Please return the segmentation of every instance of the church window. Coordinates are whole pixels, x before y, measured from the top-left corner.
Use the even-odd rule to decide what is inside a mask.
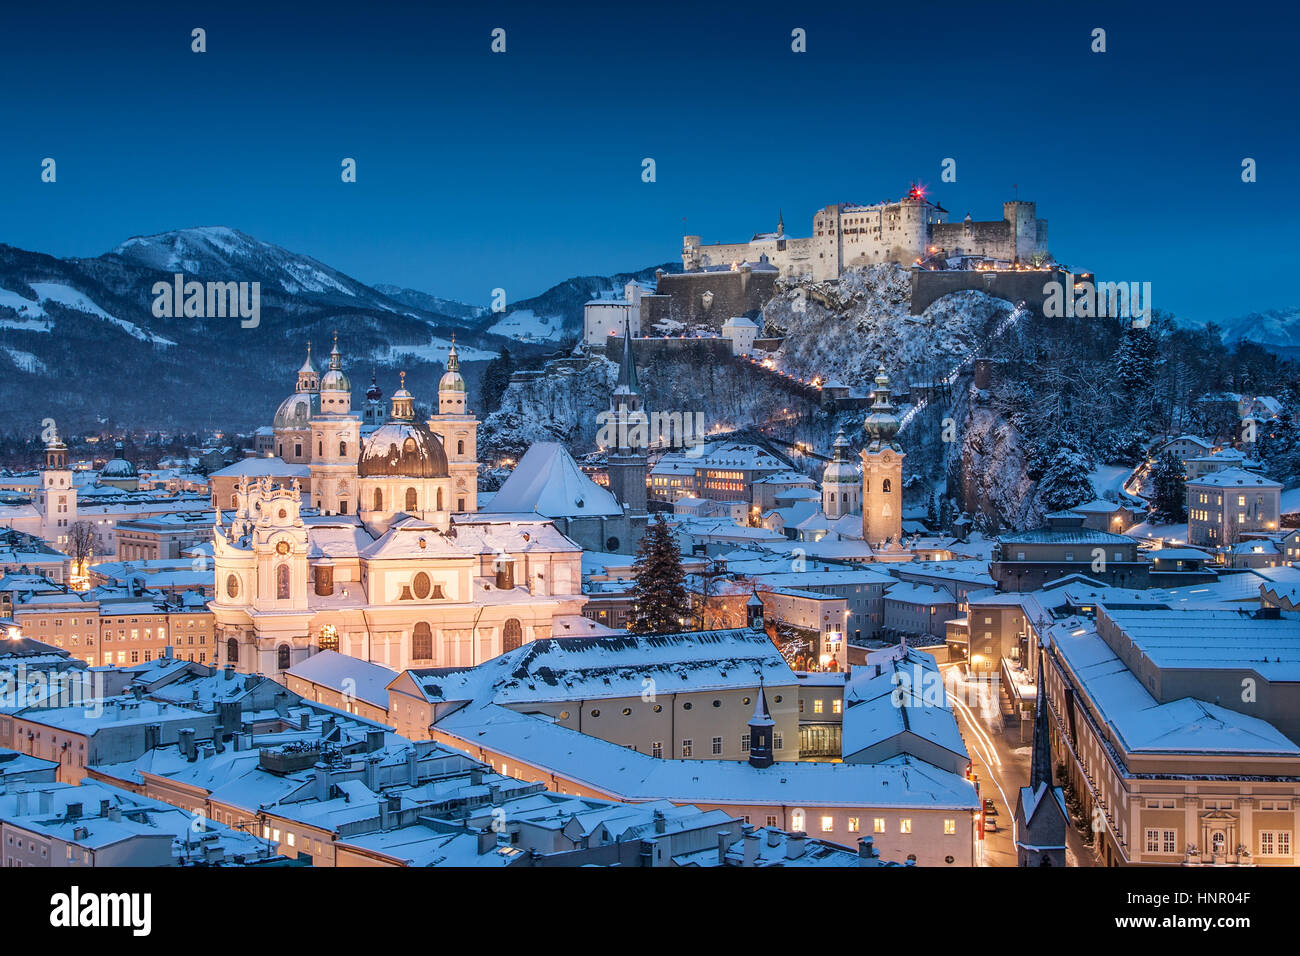
[[[431,584],[429,576],[423,572],[419,572],[415,577],[413,581],[413,590],[416,598],[421,599],[427,598],[431,589]]]
[[[465,444],[463,440],[459,440],[457,443],[457,454],[462,456],[465,452]]]
[[[340,441],[339,446],[339,457],[346,457],[347,453],[347,445],[346,441]]]
[[[406,489],[405,498],[405,507],[408,512],[417,510],[418,506],[417,492],[415,487]]]
[[[317,455],[323,457],[323,442],[318,441],[318,451]]]
[[[436,504],[436,510],[440,511],[443,510],[443,490],[441,488],[437,489]]]
[[[414,628],[412,642],[412,658],[418,660],[429,660],[433,659],[432,646],[432,635],[430,625],[425,622],[418,622]]]
[[[227,595],[232,599],[237,597],[239,593],[239,582],[236,575],[232,574],[227,577],[226,587]]]
[[[887,494],[891,493],[891,484],[890,479],[886,478],[887,479],[883,479],[882,486],[882,493]]]
[[[282,600],[290,598],[290,574],[288,564],[281,564],[277,567],[276,576],[277,598]]]
[[[226,659],[228,663],[234,664],[238,662],[239,652],[238,640],[235,638],[229,638],[226,643]]]
[[[464,512],[465,508],[465,499],[462,497],[458,497],[457,502],[457,510],[460,512]]]
[[[520,622],[514,618],[506,620],[503,630],[503,653],[518,649],[522,644],[522,628]]]
[[[302,447],[301,443],[295,443],[294,449],[294,453],[295,457],[302,457]]]
[[[378,512],[383,510],[382,495],[382,491],[379,489],[375,489],[374,494],[374,510]]]
[[[277,668],[282,671],[287,670],[290,666],[290,646],[287,644],[282,644],[278,646],[277,655]]]
[[[335,626],[331,624],[322,626],[319,637],[319,649],[323,651],[328,650],[337,651],[339,646],[339,640],[337,630]]]

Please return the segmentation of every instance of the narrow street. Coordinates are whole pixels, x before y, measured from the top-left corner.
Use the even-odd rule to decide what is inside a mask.
[[[1017,866],[1014,826],[1014,814],[1019,788],[1028,785],[1032,753],[1032,726],[1025,725],[1023,741],[1018,721],[1008,724],[1003,718],[997,696],[997,685],[979,681],[968,681],[958,664],[941,665],[949,692],[949,700],[966,743],[982,799],[991,799],[997,811],[995,831],[986,832],[978,848],[978,863],[982,866]],[[1084,846],[1078,833],[1071,828],[1067,832],[1067,866],[1095,866],[1096,862],[1089,848]]]

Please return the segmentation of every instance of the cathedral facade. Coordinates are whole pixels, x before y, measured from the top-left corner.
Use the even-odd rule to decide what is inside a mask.
[[[581,627],[581,549],[546,520],[477,514],[476,420],[466,405],[466,390],[454,346],[439,387],[438,413],[423,421],[414,417],[414,396],[403,385],[393,394],[386,420],[362,433],[362,421],[351,409],[350,387],[336,342],[326,374],[318,376],[309,356],[299,374],[297,389],[278,409],[273,426],[275,447],[288,461],[309,468],[310,492],[298,477],[277,481],[267,477],[237,479],[228,494],[234,517],[227,526],[219,509],[214,530],[215,597],[212,602],[220,661],[282,679],[285,670],[321,649],[331,649],[392,668],[475,665],[526,642]],[[373,385],[367,406],[378,399]]]

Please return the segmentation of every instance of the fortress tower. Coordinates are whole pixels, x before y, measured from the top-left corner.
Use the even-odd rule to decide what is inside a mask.
[[[885,542],[899,540],[901,536],[902,486],[902,464],[905,456],[896,440],[900,424],[891,401],[889,378],[882,364],[877,373],[874,404],[864,423],[869,440],[868,447],[861,452],[862,468],[862,507],[864,540],[875,549]]]

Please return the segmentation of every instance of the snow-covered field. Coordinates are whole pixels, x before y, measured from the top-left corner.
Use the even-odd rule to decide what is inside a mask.
[[[488,330],[492,333],[528,342],[544,342],[557,341],[563,338],[562,318],[558,316],[539,316],[531,310],[522,309],[510,313]]]
[[[48,369],[34,354],[9,347],[5,347],[5,351],[17,366],[25,372],[37,374],[48,374]]]
[[[372,355],[372,360],[384,364],[389,364],[401,357],[408,357],[419,361],[446,364],[451,341],[433,336],[428,343],[420,345],[392,345],[376,350]],[[460,362],[486,361],[497,357],[498,353],[460,344],[456,346]]]
[[[43,303],[54,302],[66,308],[85,313],[116,325],[134,338],[160,345],[175,345],[172,341],[141,328],[135,324],[112,315],[100,307],[87,296],[75,289],[60,283],[30,283],[39,298],[35,303],[12,292],[0,288],[0,305],[15,309],[23,317],[16,321],[0,319],[0,324],[7,328],[19,328],[35,331],[44,331],[44,324],[32,320],[49,317]]]

